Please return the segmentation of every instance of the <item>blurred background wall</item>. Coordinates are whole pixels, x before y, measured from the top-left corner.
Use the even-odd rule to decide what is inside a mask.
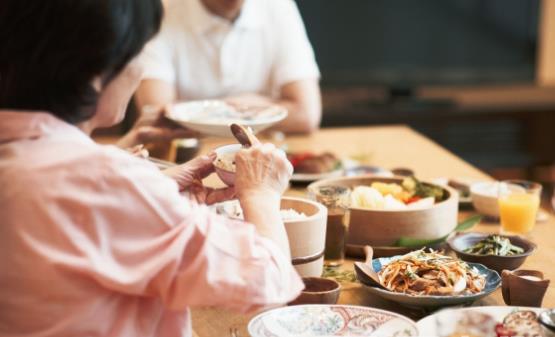
[[[528,178],[552,184],[555,180],[555,0],[342,0],[296,0],[302,15],[322,73],[324,108],[323,126],[338,126],[407,123],[478,167],[499,178]]]

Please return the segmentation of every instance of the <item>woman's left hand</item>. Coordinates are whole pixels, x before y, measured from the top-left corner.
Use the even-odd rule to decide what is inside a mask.
[[[122,148],[129,148],[138,144],[145,144],[170,142],[174,139],[195,137],[199,135],[195,132],[184,128],[165,118],[166,109],[153,106],[144,106],[138,119],[130,130],[122,137],[118,141],[116,145]]]
[[[187,191],[193,199],[200,203],[210,204],[225,201],[231,199],[235,196],[235,192],[234,188],[230,187],[219,189],[210,188],[202,185],[202,180],[214,171],[213,161],[217,158],[215,153],[210,153],[209,155],[199,156],[190,161],[180,165],[163,170],[162,172],[173,179],[178,183],[180,191]]]

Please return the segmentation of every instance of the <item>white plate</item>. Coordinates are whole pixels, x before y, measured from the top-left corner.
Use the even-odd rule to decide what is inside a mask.
[[[347,158],[341,159],[341,168],[329,172],[323,173],[313,174],[293,173],[291,180],[292,182],[307,183],[313,182],[319,180],[344,176],[356,176],[374,174],[372,175],[383,177],[393,177],[393,172],[377,166],[360,165],[358,161]]]
[[[237,115],[237,110],[232,106],[220,100],[202,100],[198,101],[192,101],[183,103],[179,103],[169,106],[166,117],[185,127],[203,134],[229,138],[233,137],[229,128],[232,123],[235,123],[250,127],[255,134],[279,122],[287,117],[287,110],[276,105],[271,105],[263,109],[257,108],[260,116],[251,118],[242,118]]]
[[[337,169],[329,172],[321,173],[307,174],[309,173],[293,173],[293,174],[290,180],[293,182],[301,182],[308,183],[323,179],[339,177],[343,175],[344,171],[342,168],[341,169]]]
[[[279,308],[268,311],[258,315],[249,322],[248,330],[251,337],[285,336],[290,337],[337,337],[341,336],[358,337],[399,337],[418,336],[418,329],[413,321],[405,317],[392,312],[368,307],[340,305],[300,305]]]
[[[472,204],[472,199],[470,195],[466,196],[463,196],[461,192],[456,188],[452,186],[450,186],[452,188],[459,193],[459,205],[464,206],[471,206]],[[436,178],[431,180],[432,183],[439,185],[444,187],[449,185],[450,180],[451,179],[443,177],[439,177],[441,178]],[[469,178],[457,178],[453,180],[455,180],[460,182],[461,183],[465,183],[469,186],[473,183],[479,182],[480,181],[475,179]]]
[[[506,316],[511,313],[518,310],[530,310],[536,312],[538,315],[543,309],[538,308],[518,307],[496,306],[486,306],[484,307],[473,307],[457,309],[452,309],[458,311],[474,311],[491,315],[498,323],[501,323]],[[438,333],[436,329],[436,320],[438,313],[431,315],[426,317],[418,321],[417,326],[421,336],[438,336]]]

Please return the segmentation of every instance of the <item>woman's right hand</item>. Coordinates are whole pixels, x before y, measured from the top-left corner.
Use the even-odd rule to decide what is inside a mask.
[[[265,144],[258,143],[247,149],[244,149],[238,152],[235,157],[236,170],[235,185],[235,191],[239,200],[253,196],[276,197],[279,199],[288,186],[289,181],[293,172],[293,168],[286,156],[284,151],[277,149],[274,145],[269,143]]]

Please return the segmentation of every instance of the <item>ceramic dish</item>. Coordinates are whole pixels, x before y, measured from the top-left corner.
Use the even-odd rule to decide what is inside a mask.
[[[457,313],[463,312],[472,312],[481,313],[489,315],[497,322],[501,323],[507,315],[520,310],[529,310],[534,312],[539,315],[544,310],[539,308],[519,307],[495,306],[485,306],[483,307],[477,307],[454,309],[451,310],[454,320]],[[437,330],[437,316],[442,314],[441,310],[440,312],[430,315],[418,321],[417,325],[421,336],[439,336],[439,332]],[[495,336],[494,332],[491,336]]]
[[[293,173],[291,180],[291,182],[304,183],[311,183],[319,180],[335,178],[343,176],[351,177],[365,175],[370,175],[378,177],[394,177],[391,171],[375,166],[369,166],[359,165],[358,162],[348,159],[342,159],[342,168],[328,172],[315,174]]]
[[[292,263],[299,274],[303,277],[318,277],[322,275],[323,269],[327,213],[327,209],[322,204],[306,199],[290,197],[282,197],[281,202],[281,210],[293,210],[303,214],[307,217],[295,219],[284,219],[284,225],[289,241]],[[236,219],[243,219],[242,212],[239,202],[235,199],[210,206],[215,212],[228,217]]]
[[[313,304],[336,304],[340,294],[341,286],[338,282],[332,279],[320,277],[303,277],[302,279],[305,287],[299,296],[287,305]]]
[[[473,206],[479,213],[487,216],[493,218],[498,218],[499,216],[498,196],[499,182],[480,182],[471,185],[470,190],[471,197]]]
[[[232,144],[219,147],[214,150],[217,156],[216,160],[214,162],[215,171],[219,178],[228,186],[233,186],[235,181],[235,171],[223,166],[219,162],[222,158],[226,158],[228,162],[229,161],[235,161],[230,159],[242,148],[242,144]]]
[[[293,173],[293,174],[290,180],[291,182],[304,183],[308,183],[313,182],[318,180],[331,178],[340,177],[343,175],[344,171],[343,169],[337,169],[332,171],[323,173],[311,173],[313,174],[305,173]]]
[[[440,177],[442,178],[436,178],[431,181],[437,185],[444,186],[448,186],[452,188],[458,192],[459,196],[459,205],[466,208],[472,205],[472,199],[470,193],[470,186],[473,184],[479,182],[474,179],[468,178],[446,178]]]
[[[488,295],[501,286],[501,278],[497,272],[489,269],[483,265],[475,263],[467,263],[472,267],[476,268],[480,274],[484,275],[486,279],[486,284],[484,289],[480,292],[475,294],[467,295],[438,296],[430,295],[413,295],[385,290],[370,286],[364,286],[368,291],[385,299],[393,301],[405,306],[412,307],[441,307],[465,304],[473,302]],[[378,272],[387,264],[401,257],[399,255],[394,257],[373,259],[372,264],[375,271]]]
[[[386,177],[394,177],[393,173],[391,171],[381,167],[376,166],[360,165],[356,162],[351,165],[347,166],[344,160],[344,164],[345,170],[344,175],[350,177],[365,175],[372,175]]]
[[[220,100],[201,100],[175,104],[168,106],[166,117],[187,128],[203,134],[208,135],[231,138],[232,134],[229,128],[229,124],[236,123],[250,128],[256,133],[268,128],[273,125],[281,121],[287,117],[287,110],[278,106],[272,105],[264,107],[256,107],[243,109],[239,112],[232,106]]]
[[[452,189],[448,187],[442,187],[446,195],[446,199],[424,209],[380,210],[354,207],[350,207],[350,212],[347,241],[347,245],[369,245],[373,247],[394,247],[400,238],[404,237],[431,240],[443,237],[451,233],[457,225],[458,205],[458,194]],[[308,186],[309,194],[323,186],[340,186],[352,189],[358,186],[370,186],[373,182],[393,183],[402,184],[403,178],[397,177],[389,178],[370,175],[365,176],[333,178],[318,181]],[[434,184],[424,183],[428,185]]]
[[[415,323],[407,318],[392,312],[367,307],[340,305],[303,305],[278,308],[262,313],[255,317],[249,322],[248,331],[251,337],[272,337],[276,336],[299,337],[338,337],[342,336],[357,337],[399,337],[418,336],[418,331]]]
[[[481,255],[465,253],[464,250],[471,247],[488,236],[488,234],[480,233],[471,233],[462,233],[452,237],[448,241],[449,246],[456,254],[461,259],[467,262],[480,263],[500,273],[503,269],[514,270],[521,266],[529,255],[530,255],[535,251],[537,246],[532,242],[520,236],[512,236],[500,235],[509,239],[511,243],[524,249],[524,253],[509,256],[487,255]]]

